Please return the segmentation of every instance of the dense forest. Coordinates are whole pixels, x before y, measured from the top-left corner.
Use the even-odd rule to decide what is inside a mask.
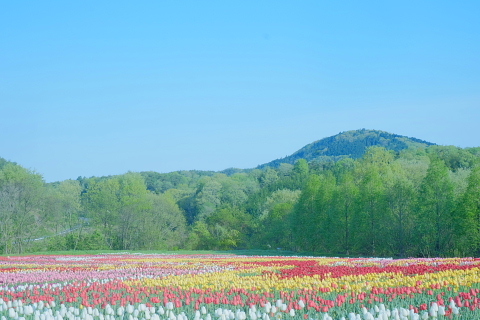
[[[358,130],[343,133],[308,145],[291,156],[251,169],[228,169],[221,172],[181,171],[168,173],[146,172],[131,172],[116,176],[84,178],[50,183],[43,182],[42,175],[0,158],[0,252],[7,254],[47,250],[128,249],[280,249],[331,255],[406,256],[478,256],[480,252],[480,148],[463,148],[436,145],[423,141],[371,130]]]

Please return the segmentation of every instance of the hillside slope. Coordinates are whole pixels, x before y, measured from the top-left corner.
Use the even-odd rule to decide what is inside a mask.
[[[282,163],[287,163],[294,164],[297,160],[302,158],[308,161],[313,161],[338,160],[347,157],[354,158],[358,158],[362,157],[368,147],[373,146],[380,146],[390,150],[398,151],[409,148],[425,147],[436,144],[415,138],[408,137],[377,130],[362,129],[343,132],[336,135],[316,141],[305,146],[289,156],[260,165],[256,168],[262,168],[268,166],[273,167],[277,167]]]

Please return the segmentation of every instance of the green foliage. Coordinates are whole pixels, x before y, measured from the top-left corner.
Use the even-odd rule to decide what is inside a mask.
[[[392,218],[388,215],[386,198],[387,184],[391,176],[391,165],[393,161],[393,154],[385,149],[380,147],[371,147],[367,151],[364,157],[359,160],[359,164],[356,168],[357,172],[356,174],[360,188],[358,213],[354,218],[355,227],[353,235],[358,251],[364,254],[374,255],[386,255],[389,251],[388,246],[391,245],[388,240],[388,237],[390,225],[382,225],[383,221],[388,221]]]
[[[139,242],[135,247],[152,250],[165,249],[171,250],[180,247],[184,244],[187,237],[186,220],[180,209],[171,195],[167,193],[159,195],[149,194],[148,199],[151,205],[143,217],[142,223],[139,227]]]
[[[66,180],[58,183],[52,184],[46,186],[45,205],[45,209],[48,213],[47,217],[55,233],[76,228],[81,222],[80,216],[82,212],[81,196],[82,188],[79,181],[75,180]]]
[[[447,253],[450,249],[451,241],[455,231],[453,227],[454,191],[454,186],[450,178],[449,171],[443,160],[433,157],[426,175],[420,187],[418,199],[418,211],[417,221],[418,225],[416,237],[420,246],[418,250],[422,255],[431,256],[439,256]]]
[[[35,236],[36,232],[43,223],[45,217],[43,207],[44,201],[43,192],[44,194],[43,181],[41,176],[18,165],[11,163],[6,163],[0,171],[0,245],[4,253],[21,253],[28,248],[31,239]]]
[[[203,221],[198,221],[193,227],[194,236],[191,240],[193,243],[193,248],[202,249],[227,250],[238,248],[245,248],[247,241],[252,235],[252,217],[247,214],[243,211],[234,207],[226,207],[216,211]]]
[[[307,251],[314,251],[318,243],[311,241],[311,237],[316,233],[317,224],[312,223],[311,219],[317,215],[317,193],[319,192],[320,184],[320,177],[316,175],[311,175],[307,181],[293,212],[290,219],[293,236],[293,242],[296,249]]]
[[[459,202],[458,202],[454,218],[454,223],[457,232],[454,234],[456,247],[457,251],[462,253],[467,256],[478,256],[480,253],[480,166],[476,166],[471,172],[468,178],[468,185]]]
[[[478,156],[475,156],[473,153],[461,148],[452,146],[432,146],[425,150],[431,154],[435,157],[443,160],[446,165],[450,170],[455,171],[461,169],[472,168],[478,160]]]
[[[329,157],[335,162],[347,157],[357,159],[362,157],[367,149],[372,146],[378,146],[397,152],[409,148],[423,148],[433,145],[432,143],[417,139],[393,134],[381,131],[361,129],[339,133],[339,134],[309,144],[289,156],[258,166],[258,168],[273,167],[277,167],[282,163],[288,163],[293,164],[299,159],[305,159],[310,162],[310,161],[322,163],[328,162]]]
[[[5,159],[0,157],[0,170],[3,169],[4,166],[8,164],[11,164],[16,165],[16,163],[8,161]]]
[[[196,221],[192,227],[189,236],[188,242],[191,249],[206,250],[214,246],[214,240],[212,235],[209,230],[206,222],[202,221]]]
[[[81,235],[75,234],[71,234],[65,237],[66,239],[66,246],[68,250],[96,250],[107,249],[106,243],[103,235],[98,231],[94,231],[93,233]]]
[[[290,248],[301,251],[314,251],[329,254],[341,253],[380,256],[435,256],[459,254],[476,254],[479,246],[477,204],[479,183],[478,171],[456,167],[454,171],[436,152],[437,148],[428,151],[429,158],[424,151],[404,152],[396,155],[385,149],[377,147],[370,147],[363,157],[357,160],[342,160],[329,170],[322,170],[320,176],[311,174],[291,215],[293,238]]]
[[[342,166],[342,170],[340,175],[338,175],[337,181],[338,185],[335,191],[334,200],[334,208],[338,222],[338,239],[336,242],[339,248],[338,252],[342,252],[347,255],[351,253],[354,242],[352,241],[353,227],[352,218],[353,218],[358,209],[358,205],[359,189],[352,172],[354,167],[350,167],[350,171],[345,169],[348,167]]]
[[[151,249],[169,249],[179,246],[186,237],[186,221],[176,202],[171,195],[157,195],[148,191],[143,178],[140,174],[132,173],[92,183],[89,188],[84,194],[84,200],[89,217],[93,222],[94,229],[102,235],[108,249],[130,249],[134,248]]]
[[[300,190],[293,191],[288,189],[281,189],[274,192],[268,197],[266,198],[265,203],[261,206],[262,210],[261,216],[259,218],[256,227],[255,238],[255,242],[261,244],[262,248],[266,249],[291,247],[292,233],[289,220],[295,204],[298,200],[300,196]]]
[[[288,250],[330,255],[412,256],[480,255],[480,149],[436,146],[424,141],[372,130],[355,130],[312,143],[291,156],[251,170],[229,169],[220,172],[198,171],[181,171],[163,174],[154,172],[130,173],[117,176],[95,177],[45,184],[40,176],[0,157],[0,252],[12,254],[35,250],[159,250],[194,249],[236,250],[252,248]]]

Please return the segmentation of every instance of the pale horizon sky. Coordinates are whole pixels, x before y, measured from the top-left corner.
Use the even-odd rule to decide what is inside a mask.
[[[46,0],[39,2],[5,2],[0,13],[0,156],[42,174],[46,182],[143,171],[211,170],[218,171],[231,167],[250,168],[290,154],[309,143],[345,131],[364,128],[380,130],[421,139],[442,145],[478,147],[480,134],[480,1],[329,2],[325,1],[172,1],[106,2],[98,1],[64,2]]]

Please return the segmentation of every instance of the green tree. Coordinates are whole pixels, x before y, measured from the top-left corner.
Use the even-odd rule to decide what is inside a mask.
[[[290,217],[290,223],[292,230],[294,248],[298,251],[314,251],[318,244],[311,241],[316,231],[316,227],[311,219],[317,214],[317,192],[320,187],[320,178],[318,175],[312,174],[308,179],[296,205]]]
[[[456,227],[456,231],[454,234],[456,252],[460,253],[463,255],[472,255],[476,256],[480,255],[480,166],[477,166],[472,170],[468,179],[468,185],[457,206],[456,214],[454,218],[454,224]]]
[[[207,226],[213,240],[211,249],[223,250],[227,250],[241,247],[246,248],[247,240],[251,237],[253,228],[251,216],[247,214],[241,209],[234,207],[226,207],[218,210],[206,219]]]
[[[0,248],[2,248],[4,253],[22,253],[29,244],[31,239],[43,223],[45,217],[43,210],[43,200],[44,184],[41,176],[18,165],[11,163],[7,163],[0,171]]]
[[[257,246],[260,245],[264,248],[292,248],[292,237],[291,228],[289,222],[289,216],[293,209],[296,202],[297,202],[301,192],[299,189],[294,191],[287,189],[282,189],[274,192],[268,197],[262,207],[262,213],[258,220],[258,227],[256,241]]]
[[[293,170],[295,178],[302,182],[306,180],[308,178],[309,174],[309,166],[307,160],[303,159],[298,159],[300,160],[297,160],[294,166]]]
[[[278,172],[279,176],[283,177],[287,177],[291,175],[293,171],[294,166],[292,164],[286,163],[280,163],[279,167],[278,168]]]
[[[46,205],[46,209],[48,212],[48,218],[54,228],[54,232],[57,233],[68,230],[72,230],[81,225],[80,215],[82,211],[81,196],[82,188],[78,180],[66,180],[61,182],[48,186],[47,190]]]
[[[427,152],[434,157],[436,157],[444,161],[444,162],[449,169],[453,171],[457,171],[458,169],[462,169],[472,168],[474,164],[478,161],[478,157],[477,157],[468,150],[453,146],[441,146],[435,145],[427,148]]]
[[[188,239],[188,244],[191,249],[205,250],[211,249],[215,246],[214,239],[208,228],[207,224],[204,220],[200,220],[195,222],[192,226]]]
[[[417,218],[418,228],[417,236],[420,254],[426,256],[439,256],[447,254],[453,233],[453,223],[454,187],[450,177],[449,170],[443,161],[433,156],[426,175],[420,187],[419,197],[417,206],[419,214]]]
[[[149,192],[146,187],[143,177],[137,173],[127,173],[119,177],[119,192],[118,196],[119,220],[119,228],[118,241],[117,245],[119,249],[133,249],[139,247],[139,242],[140,235],[143,231],[142,224],[148,211],[151,210],[151,202],[148,201]]]
[[[174,199],[168,193],[158,195],[150,194],[146,197],[152,205],[143,218],[139,227],[139,248],[152,250],[155,249],[166,249],[171,250],[179,248],[185,243],[187,237],[186,230],[186,220]]]
[[[359,160],[359,165],[355,168],[359,178],[359,210],[352,221],[354,224],[354,236],[357,248],[360,253],[376,256],[389,254],[391,246],[391,237],[389,237],[391,226],[387,221],[391,221],[391,217],[387,215],[386,188],[386,182],[391,176],[391,170],[390,165],[393,160],[393,153],[380,147],[370,147],[366,152],[363,158]]]
[[[194,220],[206,219],[210,215],[221,205],[221,196],[222,186],[217,176],[216,178],[210,177],[206,177],[201,180],[198,186],[195,197],[195,205],[197,213]]]
[[[261,188],[262,187],[266,187],[278,181],[279,177],[277,172],[275,169],[268,167],[264,170],[263,170],[262,174],[259,179]]]
[[[341,238],[339,235],[339,231],[342,227],[340,219],[336,212],[334,202],[334,197],[336,193],[336,180],[331,172],[328,172],[319,176],[319,184],[316,190],[315,202],[315,211],[310,218],[310,223],[312,227],[310,236],[310,240],[313,246],[312,251],[328,253],[334,252],[340,249],[341,245]]]
[[[410,250],[408,244],[412,242],[413,216],[413,210],[416,197],[416,191],[413,182],[409,180],[403,170],[399,169],[393,176],[387,188],[386,194],[389,212],[393,218],[391,222],[392,253],[401,257],[405,257]]]
[[[352,219],[356,212],[359,192],[359,189],[356,183],[352,172],[343,173],[339,179],[338,186],[334,197],[336,202],[336,209],[341,226],[338,227],[338,233],[341,234],[342,241],[343,252],[348,255],[351,253],[353,244],[352,237]]]
[[[120,203],[119,201],[120,185],[119,177],[115,177],[99,181],[92,180],[83,196],[84,203],[87,210],[89,219],[91,219],[94,226],[99,229],[100,233],[102,234],[108,248],[113,249],[116,242],[119,226],[119,217]]]

